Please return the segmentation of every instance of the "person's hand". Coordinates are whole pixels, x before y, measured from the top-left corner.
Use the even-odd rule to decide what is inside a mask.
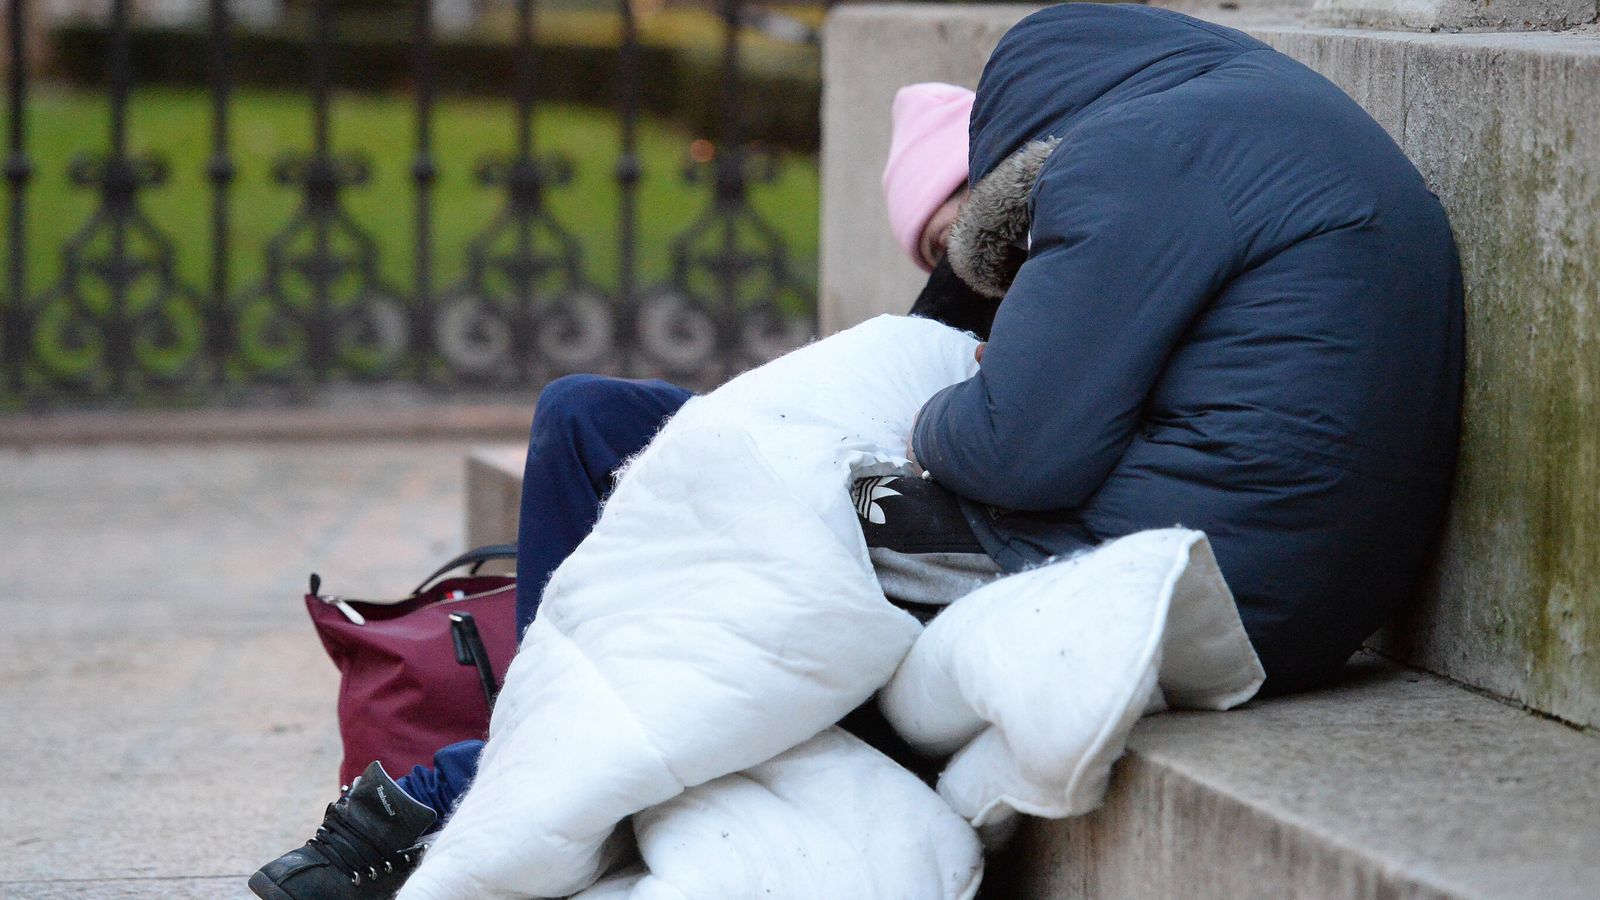
[[[915,457],[914,451],[911,444],[911,440],[908,436],[907,444],[905,450],[905,455],[910,465],[912,475],[919,478],[925,476],[925,471]]]
[[[981,364],[984,354],[986,346],[986,342],[980,342],[975,348],[974,355],[975,361]]]

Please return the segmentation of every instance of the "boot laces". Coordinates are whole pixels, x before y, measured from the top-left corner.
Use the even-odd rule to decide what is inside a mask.
[[[341,800],[328,806],[323,823],[308,843],[317,848],[335,869],[351,879],[353,885],[359,886],[363,880],[375,881],[395,871],[394,863],[398,860],[409,867],[420,847],[416,845],[399,850],[389,851],[373,840],[355,823],[348,818],[345,809],[345,802]]]

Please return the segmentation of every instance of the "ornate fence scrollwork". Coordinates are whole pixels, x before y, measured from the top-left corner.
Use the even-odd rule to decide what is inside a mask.
[[[254,376],[279,381],[327,380],[335,373],[355,379],[374,379],[399,373],[407,360],[411,327],[400,291],[381,281],[377,245],[345,209],[340,196],[345,189],[365,185],[370,179],[370,160],[355,154],[334,154],[331,148],[330,93],[332,78],[332,0],[316,0],[311,51],[311,95],[313,118],[313,148],[310,153],[281,157],[272,169],[275,182],[302,190],[303,201],[289,222],[267,242],[265,277],[240,305],[238,327],[240,352],[245,366]]]
[[[813,323],[788,311],[806,308],[813,296],[790,264],[782,239],[749,202],[750,184],[773,182],[779,173],[776,157],[745,144],[740,115],[739,40],[743,3],[738,0],[720,0],[723,29],[719,146],[700,141],[683,177],[691,183],[703,184],[709,168],[710,200],[704,211],[673,241],[671,283],[653,289],[642,301],[639,313],[639,344],[648,357],[668,372],[694,380],[718,380],[795,347],[811,335]]]
[[[505,192],[502,211],[468,245],[467,270],[461,282],[446,297],[435,321],[435,338],[439,351],[456,375],[472,380],[526,383],[562,373],[602,367],[613,361],[615,325],[612,302],[585,280],[582,249],[576,238],[552,215],[546,201],[548,191],[571,183],[575,166],[570,158],[552,153],[536,154],[533,147],[537,81],[533,0],[517,0],[517,37],[519,50],[515,92],[516,143],[514,153],[481,159],[476,172],[479,183]]]
[[[712,377],[723,377],[745,367],[764,362],[804,342],[812,334],[811,322],[791,311],[804,308],[811,298],[806,283],[793,271],[782,239],[750,203],[747,191],[751,180],[768,183],[776,179],[777,167],[774,157],[737,146],[709,161],[692,163],[684,177],[698,184],[707,166],[713,170],[713,201],[673,242],[671,283],[656,290],[643,303],[640,314],[640,344],[660,365],[672,372],[688,374],[708,370]]]
[[[304,201],[292,218],[267,244],[265,273],[260,284],[246,295],[239,307],[238,327],[241,361],[253,375],[275,381],[326,380],[335,372],[354,378],[376,378],[396,372],[405,361],[410,328],[399,291],[383,283],[378,271],[378,251],[372,238],[351,218],[338,199],[341,189],[366,183],[370,170],[367,161],[355,156],[301,156],[282,159],[273,167],[276,182],[304,189]]]
[[[100,191],[100,203],[86,224],[62,247],[61,278],[39,301],[33,323],[33,347],[40,379],[78,393],[119,393],[144,387],[177,385],[196,377],[204,338],[196,295],[179,282],[174,273],[174,252],[171,243],[148,219],[137,203],[137,191],[164,183],[168,168],[157,158],[133,158],[116,151],[104,157],[78,157],[69,166],[69,177],[79,186]]]
[[[569,183],[572,176],[572,161],[552,155],[517,159],[493,158],[481,162],[477,173],[481,184],[503,187],[508,198],[502,211],[468,246],[467,274],[440,306],[436,326],[437,348],[458,374],[483,380],[525,380],[539,374],[533,367],[541,362],[549,371],[564,372],[596,367],[606,362],[612,347],[612,316],[609,302],[599,291],[584,284],[580,243],[550,213],[543,200],[545,189]]]
[[[78,395],[124,394],[152,387],[171,388],[196,377],[205,338],[196,295],[175,277],[173,244],[148,218],[138,203],[139,191],[164,184],[169,169],[161,158],[130,155],[126,144],[130,58],[126,26],[128,0],[113,0],[113,11],[119,26],[114,30],[109,62],[112,81],[109,152],[101,156],[80,155],[70,162],[67,173],[74,185],[99,192],[99,202],[88,220],[61,248],[61,275],[29,310],[34,381]],[[23,310],[28,307],[25,296],[12,295],[8,304]],[[18,36],[13,34],[13,48],[21,52]]]
[[[641,292],[637,284],[640,97],[638,31],[629,0],[617,0],[623,35],[618,52],[618,269],[614,291],[587,270],[585,247],[550,210],[549,194],[572,183],[575,161],[535,147],[534,126],[538,82],[534,0],[517,0],[516,139],[508,152],[479,161],[477,182],[505,196],[500,212],[466,243],[466,268],[434,287],[433,187],[439,175],[432,142],[434,94],[432,0],[414,0],[416,147],[411,170],[416,202],[413,283],[405,289],[386,280],[378,243],[346,207],[345,193],[370,182],[371,160],[335,150],[330,127],[334,0],[312,0],[307,84],[314,136],[308,150],[279,159],[271,171],[276,183],[301,194],[297,207],[264,244],[261,271],[242,291],[234,286],[232,195],[238,173],[229,145],[233,57],[228,0],[210,0],[211,149],[203,173],[210,187],[212,245],[180,250],[209,256],[211,278],[202,293],[179,277],[175,243],[144,211],[140,195],[167,184],[165,161],[129,152],[127,130],[132,82],[130,0],[111,0],[108,69],[110,151],[72,159],[67,171],[75,185],[98,192],[98,202],[83,226],[60,246],[61,272],[50,286],[29,293],[26,205],[35,167],[27,152],[27,0],[10,0],[9,27],[8,257],[0,315],[0,408],[78,400],[155,403],[237,394],[251,384],[399,379],[430,387],[532,387],[555,375],[583,370],[675,377],[700,389],[799,343],[814,330],[813,295],[779,235],[749,202],[750,187],[774,180],[777,160],[745,146],[740,127],[739,38],[743,0],[720,0],[724,31],[720,107],[724,113],[715,148],[684,175],[706,189],[706,206],[670,244],[670,276]]]

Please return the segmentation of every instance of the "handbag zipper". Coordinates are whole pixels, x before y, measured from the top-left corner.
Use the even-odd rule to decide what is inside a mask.
[[[317,598],[324,603],[335,607],[352,623],[359,626],[367,624],[365,617],[351,606],[343,597],[331,595]]]
[[[355,598],[346,598],[336,595],[319,596],[317,599],[326,604],[333,606],[355,625],[365,625],[367,621],[363,615],[352,606],[350,600],[379,605],[392,605],[396,602],[405,601],[382,601],[362,600]],[[469,596],[465,591],[455,590],[442,598],[419,608],[413,612],[434,606],[449,603],[457,602],[493,592],[494,591],[483,591]]]

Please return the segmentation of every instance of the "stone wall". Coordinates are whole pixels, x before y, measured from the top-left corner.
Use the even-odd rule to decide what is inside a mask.
[[[1344,27],[1393,28],[1452,31],[1471,30],[1511,31],[1528,30],[1559,30],[1595,22],[1600,16],[1595,0],[1317,0],[1315,20],[1319,23]]]
[[[1437,566],[1417,605],[1375,641],[1387,653],[1576,723],[1600,726],[1600,34],[1418,34],[1326,29],[1198,8],[1198,14],[1237,25],[1331,78],[1373,114],[1409,154],[1447,207],[1461,244],[1468,299],[1469,373],[1462,460],[1452,512]],[[943,80],[972,85],[997,38],[1029,7],[878,5],[839,8],[828,20],[824,47],[822,296],[824,329],[838,329],[883,311],[905,311],[922,279],[888,237],[877,180],[888,144],[887,113],[895,88],[910,81]]]
[[[1446,205],[1461,248],[1468,303],[1468,380],[1461,466],[1442,555],[1424,598],[1379,642],[1382,648],[1420,665],[1587,726],[1600,725],[1600,38],[1565,35],[1383,35],[1275,30],[1257,36],[1318,69],[1358,99],[1398,140]]]

